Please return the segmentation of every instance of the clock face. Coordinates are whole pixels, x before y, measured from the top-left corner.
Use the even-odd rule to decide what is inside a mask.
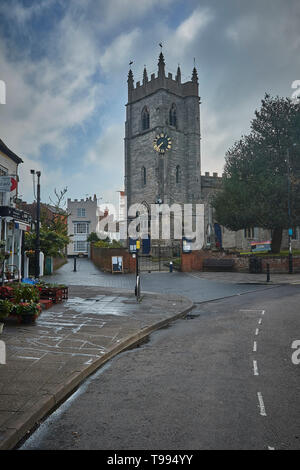
[[[156,137],[153,144],[155,150],[160,153],[165,153],[167,150],[171,149],[171,140],[166,134],[162,133],[161,133],[156,136]]]

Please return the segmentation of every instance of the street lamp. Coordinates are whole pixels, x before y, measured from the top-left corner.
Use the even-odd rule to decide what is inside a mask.
[[[37,176],[37,193],[36,197],[37,201],[36,212],[36,230],[35,251],[35,278],[38,279],[40,275],[40,179],[41,173],[40,171],[30,170],[30,172],[33,176],[33,181],[35,173]]]
[[[293,272],[293,264],[292,243],[293,230],[292,226],[291,205],[291,175],[290,154],[290,149],[288,146],[287,151],[287,155],[286,159],[287,167],[288,189],[288,218],[289,226],[288,230],[289,250],[289,273],[292,274]],[[293,142],[292,146],[295,147],[299,144]]]

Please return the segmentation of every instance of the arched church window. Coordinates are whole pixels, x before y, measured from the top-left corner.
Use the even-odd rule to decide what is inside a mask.
[[[172,105],[169,112],[169,121],[170,125],[176,127],[177,125],[177,113],[176,106],[177,105],[173,104]]]
[[[142,185],[145,186],[147,184],[147,180],[146,169],[145,167],[142,167],[141,176],[142,181]]]
[[[149,111],[147,107],[144,107],[142,113],[142,130],[146,130],[149,129],[150,125],[150,116]]]
[[[180,167],[178,164],[176,167],[176,184],[179,184],[180,182],[180,175],[181,177],[180,172]]]

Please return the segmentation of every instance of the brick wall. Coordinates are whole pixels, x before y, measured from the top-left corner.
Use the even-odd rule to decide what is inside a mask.
[[[105,248],[95,247],[91,244],[91,259],[96,266],[103,271],[108,272],[112,272],[112,256],[123,256],[123,269],[125,273],[134,273],[136,270],[136,260],[128,252],[126,248]]]
[[[65,257],[60,257],[58,258],[53,258],[53,269],[54,271],[58,269],[62,266],[67,263],[67,258]]]
[[[203,271],[203,259],[207,258],[226,259],[234,259],[235,261],[234,271],[239,272],[249,272],[249,256],[228,255],[220,252],[216,253],[202,250],[196,252],[196,250],[188,254],[182,253],[181,258],[181,271],[185,272],[198,271]],[[260,257],[262,260],[262,267],[263,273],[267,273],[267,264],[269,264],[271,273],[289,273],[289,265],[287,257],[275,257],[265,257],[267,258]],[[300,256],[293,256],[293,272],[300,272]]]

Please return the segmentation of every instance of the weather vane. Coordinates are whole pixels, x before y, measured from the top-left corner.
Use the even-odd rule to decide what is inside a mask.
[[[161,42],[160,41],[159,45],[161,48],[161,50],[163,46]]]
[[[130,61],[129,64],[130,67],[133,63],[133,61]]]

